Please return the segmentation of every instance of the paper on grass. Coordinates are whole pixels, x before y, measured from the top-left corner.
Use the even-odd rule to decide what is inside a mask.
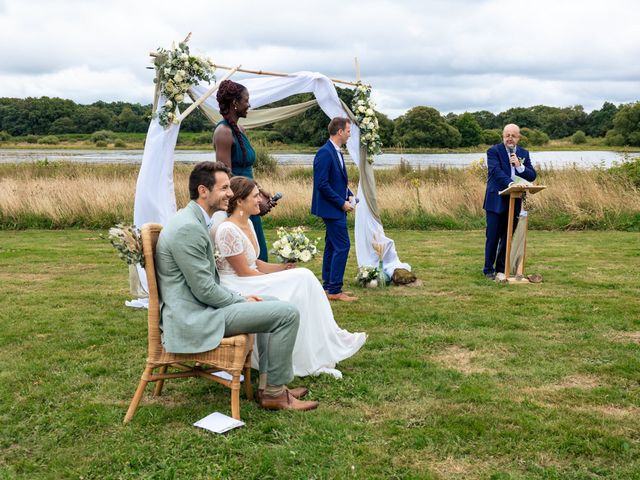
[[[128,307],[135,308],[144,308],[148,309],[149,302],[149,298],[137,298],[139,299],[134,299],[130,301],[125,301],[125,305]]]
[[[208,430],[217,433],[221,434],[233,429],[246,425],[245,423],[218,412],[215,412],[199,420],[193,424],[194,426]]]
[[[219,377],[223,379],[231,381],[233,377],[228,372],[224,371],[219,371],[215,372],[211,372],[213,373],[211,374]],[[240,374],[240,382],[244,382],[244,375]]]

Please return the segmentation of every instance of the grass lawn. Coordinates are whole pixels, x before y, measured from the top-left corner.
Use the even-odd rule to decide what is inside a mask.
[[[146,312],[123,306],[129,297],[126,267],[96,231],[71,230],[53,231],[0,231],[0,478],[258,478],[262,479],[421,478],[565,479],[640,478],[640,234],[623,232],[530,232],[527,271],[545,276],[541,285],[507,286],[487,282],[481,274],[484,235],[481,231],[450,232],[389,231],[404,261],[410,262],[425,285],[416,288],[396,287],[383,290],[357,290],[361,301],[333,305],[338,324],[351,331],[367,331],[370,337],[360,353],[339,365],[345,377],[340,381],[324,376],[295,380],[294,385],[307,385],[321,405],[317,412],[265,412],[252,403],[241,399],[241,415],[247,426],[220,436],[195,428],[192,423],[214,411],[230,414],[228,389],[196,379],[166,381],[162,397],[152,398],[149,386],[131,425],[121,424],[146,358]],[[346,277],[355,277],[355,255],[352,251]],[[319,259],[310,266],[318,274]]]

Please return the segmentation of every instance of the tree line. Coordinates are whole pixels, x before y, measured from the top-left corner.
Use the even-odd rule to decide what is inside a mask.
[[[524,144],[543,145],[551,139],[571,138],[574,143],[585,143],[588,137],[603,138],[605,144],[615,146],[627,145],[640,146],[640,102],[622,105],[605,102],[601,108],[586,113],[581,105],[561,108],[541,105],[529,107],[515,107],[497,114],[487,111],[442,114],[433,107],[423,106],[413,107],[403,115],[393,120],[377,111],[381,137],[384,147],[402,146],[409,148],[430,147],[451,148],[493,144],[501,141],[501,128],[508,123],[518,124],[522,129]],[[88,134],[104,130],[116,132],[143,133],[147,131],[152,105],[142,105],[138,103],[98,101],[88,105],[79,104],[67,99],[42,97],[25,99],[0,98],[0,141],[13,137],[81,133]],[[299,116],[263,128],[260,136],[270,142],[319,146],[326,140],[327,118],[317,105]],[[214,125],[197,109],[182,122],[181,130],[188,132],[211,132]],[[276,106],[296,103],[312,99],[312,94],[298,94],[269,106]],[[339,97],[347,104],[351,102],[352,90],[337,88]]]

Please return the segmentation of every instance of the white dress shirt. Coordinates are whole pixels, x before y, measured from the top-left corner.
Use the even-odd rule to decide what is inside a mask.
[[[525,171],[525,167],[523,163],[518,167],[514,167],[514,165],[510,163],[511,171],[511,179],[516,182],[516,172],[521,173]],[[505,148],[510,159],[509,150],[505,144]],[[517,154],[517,145],[514,149],[514,154],[518,155]]]
[[[334,142],[330,140],[332,144],[336,150],[342,167],[345,168],[344,160],[340,147],[337,146]]]
[[[212,221],[212,217],[210,217],[204,208],[199,204],[198,205],[201,210],[205,220],[205,223],[208,229],[211,225]]]

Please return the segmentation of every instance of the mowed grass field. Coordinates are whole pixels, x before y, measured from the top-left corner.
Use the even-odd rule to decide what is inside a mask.
[[[0,479],[23,478],[110,478],[197,479],[201,478],[320,479],[364,478],[559,479],[640,479],[640,234],[636,232],[529,232],[527,273],[541,273],[546,281],[539,285],[509,286],[487,282],[481,274],[484,234],[480,231],[386,231],[394,239],[402,260],[411,263],[423,286],[367,290],[347,285],[361,297],[358,302],[333,304],[337,323],[351,331],[367,331],[369,340],[357,355],[340,364],[343,380],[322,376],[294,380],[294,385],[306,385],[321,405],[317,411],[301,413],[263,411],[253,402],[241,400],[241,415],[247,426],[219,436],[193,427],[192,423],[214,411],[230,414],[228,389],[196,379],[166,381],[162,397],[153,398],[149,386],[131,425],[121,424],[146,359],[146,311],[125,308],[124,301],[129,299],[127,269],[97,230],[0,231]],[[352,250],[347,271],[347,284],[356,275],[355,255]],[[319,274],[319,259],[308,266]],[[276,233],[270,229],[266,234],[272,242]]]

